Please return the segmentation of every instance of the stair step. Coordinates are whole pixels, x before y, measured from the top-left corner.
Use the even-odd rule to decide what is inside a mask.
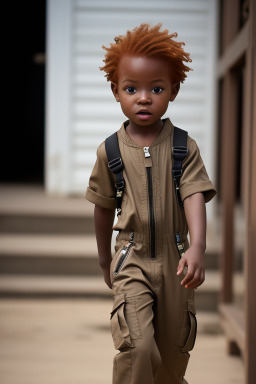
[[[223,334],[223,329],[221,323],[221,318],[219,313],[210,311],[197,309],[197,334],[199,334],[216,335]]]
[[[14,213],[0,213],[0,233],[17,233],[24,234],[28,233],[43,234],[82,234],[86,233],[90,234],[94,233],[94,228],[93,217],[90,215],[79,216],[75,215],[56,214],[52,213],[47,214],[31,213],[18,214]]]
[[[96,255],[96,241],[94,235],[52,235],[20,235],[0,234],[0,255],[7,254],[11,255],[14,254],[21,256],[29,255],[34,257],[41,256],[49,257],[53,256],[66,257],[72,257],[72,255],[82,256],[86,256],[91,254]]]
[[[41,298],[53,297],[51,298],[61,297],[65,298],[72,297],[91,297],[108,298],[112,297],[112,292],[105,283],[103,277],[77,277],[45,276],[39,276],[23,275],[19,276],[15,275],[2,275],[0,281],[0,297],[16,297],[14,298],[22,297],[31,298],[35,297],[38,298],[43,297]]]
[[[99,267],[98,260],[96,242],[94,235],[40,235],[0,235],[0,274],[28,274],[70,275],[97,275],[101,274],[101,268]]]
[[[94,233],[93,216],[93,204],[90,204],[83,196],[75,197],[57,196],[47,195],[42,186],[15,186],[1,185],[0,214],[0,232],[5,233],[41,233],[45,234],[62,233],[80,234],[85,233]]]
[[[208,269],[219,269],[220,267],[220,263],[221,243],[220,238],[217,236],[215,231],[209,229],[207,232],[206,245],[207,243],[205,262],[205,267]]]
[[[93,204],[89,203],[83,196],[64,196],[48,194],[41,185],[15,185],[1,184],[0,214],[25,214],[48,215],[77,215],[75,216],[93,215]],[[86,189],[85,185],[84,196]]]
[[[40,275],[36,276],[30,275],[1,275],[0,284],[0,297],[24,297],[29,298],[36,297],[40,298],[53,297],[61,297],[65,298],[70,297],[107,297],[112,297],[112,292],[106,285],[101,271],[101,276],[76,276]],[[198,310],[211,311],[217,311],[218,307],[218,299],[220,287],[220,278],[218,272],[207,272],[207,278],[203,285],[196,290],[195,296],[197,308]]]
[[[97,249],[95,235],[55,234],[50,235],[44,234],[0,234],[0,274],[40,274],[61,275],[101,275],[101,270],[98,264]],[[206,253],[206,268],[210,270],[208,260],[214,255]]]

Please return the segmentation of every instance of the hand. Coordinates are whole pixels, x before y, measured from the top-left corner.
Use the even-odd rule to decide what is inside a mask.
[[[203,283],[205,279],[204,256],[204,251],[202,247],[198,246],[191,246],[185,253],[181,259],[178,266],[177,271],[177,275],[180,275],[183,271],[185,266],[187,265],[187,273],[183,280],[181,281],[181,285],[183,285],[187,288],[192,288],[196,289]]]

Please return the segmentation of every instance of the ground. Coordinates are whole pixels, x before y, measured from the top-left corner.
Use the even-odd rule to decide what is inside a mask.
[[[109,326],[109,320],[112,302],[108,299],[0,299],[0,384],[112,384],[112,360],[117,351],[114,349]],[[200,312],[198,318],[199,327],[197,340],[195,348],[192,352],[186,376],[189,384],[244,384],[244,372],[242,360],[238,357],[231,357],[226,354],[226,343],[224,335],[214,329],[208,329],[207,335],[202,328],[204,323],[200,321]]]

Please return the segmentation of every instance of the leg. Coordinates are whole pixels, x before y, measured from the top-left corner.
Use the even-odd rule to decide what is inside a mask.
[[[161,364],[161,358],[154,337],[154,328],[152,322],[154,314],[152,307],[154,303],[153,296],[144,288],[141,292],[137,292],[136,295],[128,296],[122,292],[115,296],[113,308],[111,315],[111,329],[115,348],[121,351],[114,357],[113,374],[113,384],[142,384],[140,383],[154,384],[154,378]]]
[[[180,285],[181,277],[177,277],[176,273],[178,258],[175,258],[175,248],[170,246],[166,251],[167,256],[164,261],[164,277],[157,293],[156,309],[153,323],[155,330],[155,337],[162,359],[162,364],[155,379],[155,384],[183,384],[187,383],[184,377],[190,356],[190,352],[194,346],[197,330],[196,311],[194,297],[194,290],[185,288]]]

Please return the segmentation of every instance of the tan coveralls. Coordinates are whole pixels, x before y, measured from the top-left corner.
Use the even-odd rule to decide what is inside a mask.
[[[188,229],[183,208],[179,205],[175,193],[172,175],[172,147],[173,125],[169,119],[164,119],[164,127],[149,149],[150,157],[145,157],[144,148],[136,144],[127,134],[125,128],[129,121],[125,122],[118,132],[120,150],[124,165],[124,176],[126,183],[122,206],[122,213],[113,229],[119,231],[116,241],[114,256],[111,263],[110,272],[113,294],[113,306],[110,317],[110,324],[115,348],[120,351],[114,358],[113,367],[113,384],[176,384],[187,383],[184,376],[191,351],[194,345],[197,329],[194,289],[188,289],[179,284],[184,276],[175,275],[180,258],[175,241],[175,232],[179,232],[186,250],[189,246],[187,238]],[[188,137],[188,154],[183,163],[183,173],[180,184],[181,200],[197,192],[203,192],[206,203],[213,198],[216,192],[208,176],[195,141]],[[104,142],[97,150],[97,160],[92,172],[85,197],[94,204],[107,208],[115,208],[115,178],[109,169]],[[131,231],[135,233],[130,242]]]

